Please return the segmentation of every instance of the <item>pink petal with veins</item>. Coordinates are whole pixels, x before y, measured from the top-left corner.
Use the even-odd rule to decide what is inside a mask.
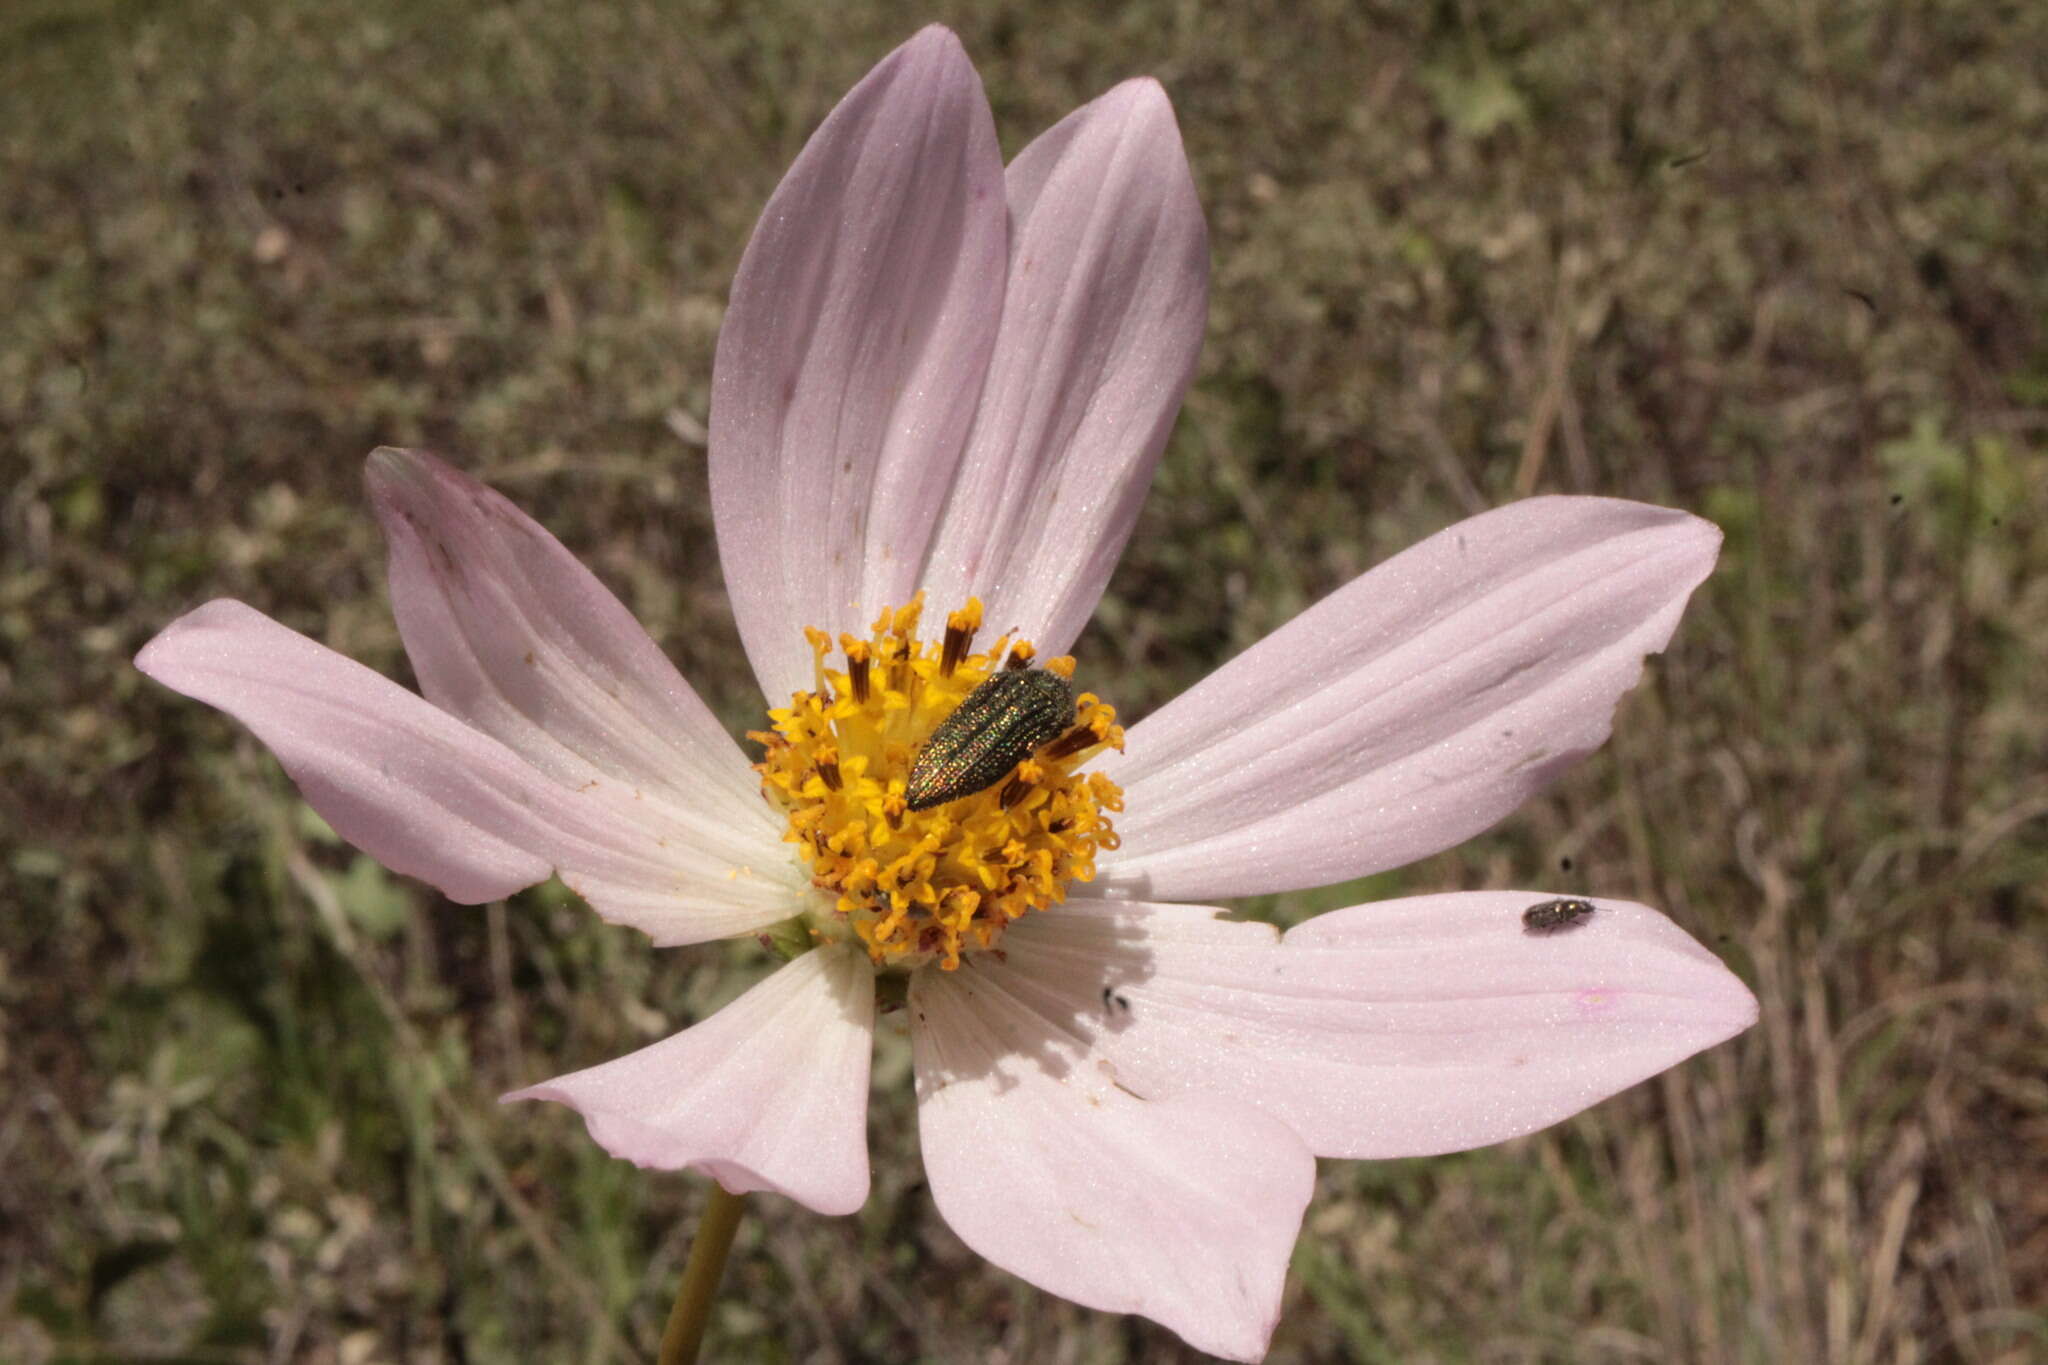
[[[1085,625],[1125,545],[1195,366],[1206,319],[1208,261],[1205,225],[1170,104],[1155,81],[1133,79],[1084,106],[1030,144],[1009,167],[1007,178],[1012,225],[1008,293],[975,424],[938,533],[927,580],[933,605],[951,607],[978,593],[993,631],[1017,629],[1048,656],[1066,651]]]
[[[1004,960],[977,959],[975,966],[999,989],[1083,1040],[1125,1086],[1151,1098],[1206,1093],[1256,1105],[1287,1124],[1319,1156],[1386,1158],[1449,1152],[1485,1145],[1544,1128],[1744,1030],[1758,1017],[1753,994],[1717,959],[1660,913],[1628,901],[1600,900],[1590,921],[1550,936],[1524,932],[1523,910],[1548,898],[1540,892],[1492,891],[1425,896],[1356,906],[1314,917],[1279,939],[1270,925],[1222,920],[1200,907],[1085,900],[1015,923],[1004,937]]]
[[[548,532],[494,491],[424,453],[385,448],[371,454],[367,473],[372,499],[389,541],[391,593],[401,634],[427,700],[500,740],[555,780],[574,787],[600,775],[630,788],[660,809],[671,838],[724,865],[786,861],[782,820],[771,813],[745,755],[624,606]]]
[[[1000,317],[1007,232],[1000,154],[981,84],[954,34],[929,26],[886,58],[844,98],[810,140],[766,206],[740,266],[717,346],[710,424],[711,493],[722,563],[743,642],[771,705],[812,682],[812,660],[800,627],[864,631],[881,606],[905,604],[917,589],[933,531],[967,433]]]
[[[838,945],[809,952],[790,962],[703,1022],[626,1056],[507,1094],[503,1100],[544,1099],[569,1105],[585,1118],[592,1139],[615,1156],[657,1169],[700,1168],[733,1193],[767,1190],[785,1195],[824,1215],[853,1213],[866,1201],[870,1178],[864,1134],[873,1022],[874,975],[862,950]]]
[[[1053,1018],[1003,990],[982,956],[955,973],[923,972],[912,978],[911,1003],[921,1145],[934,1199],[946,1221],[979,1255],[1044,1289],[1092,1308],[1142,1314],[1169,1327],[1199,1349],[1234,1360],[1260,1359],[1277,1319],[1285,1269],[1316,1174],[1313,1157],[1287,1126],[1247,1104],[1209,1094],[1143,1097],[1126,1089]]]
[[[217,599],[172,622],[136,657],[137,668],[171,688],[224,710],[246,725],[274,752],[311,804],[340,834],[394,871],[429,881],[455,900],[474,903],[504,897],[557,871],[607,919],[640,926],[662,943],[694,942],[760,928],[792,914],[804,892],[786,857],[758,867],[709,859],[679,843],[629,787],[601,776],[573,789],[545,776],[506,746],[359,664],[237,602]]]
[[[1513,504],[1454,525],[1355,579],[1129,730],[1124,754],[1106,754],[1098,767],[1124,788],[1128,810],[1116,823],[1122,849],[1101,859],[1100,891],[1136,899],[1208,899],[1325,885],[1408,863],[1445,849],[1493,824],[1608,737],[1615,703],[1641,676],[1643,658],[1669,640],[1691,591],[1711,572],[1721,538],[1716,527],[1681,512],[1611,499],[1549,496]]]

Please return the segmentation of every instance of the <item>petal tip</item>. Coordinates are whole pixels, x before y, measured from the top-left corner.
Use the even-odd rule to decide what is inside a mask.
[[[1688,528],[1694,535],[1707,562],[1711,565],[1717,558],[1725,539],[1725,533],[1717,524],[1704,518],[1687,513]]]
[[[1725,537],[1718,525],[1688,512],[1674,510],[1673,522],[1660,533],[1664,536],[1661,552],[1666,563],[1672,566],[1672,582],[1682,587],[1687,597],[1711,576],[1716,566]]]
[[[932,22],[923,26],[904,44],[904,48],[920,48],[927,49],[941,45],[964,53],[964,47],[957,35],[949,26],[939,22]]]
[[[382,485],[401,480],[418,479],[428,476],[440,462],[421,451],[393,446],[378,446],[365,459],[365,478],[373,491]]]
[[[134,656],[133,665],[147,676],[174,689],[179,685],[167,674],[173,674],[184,657],[181,651],[191,634],[230,626],[260,614],[246,604],[232,598],[215,598],[182,614],[163,627]]]
[[[172,647],[170,642],[191,615],[187,613],[166,625],[150,638],[132,658],[133,667],[154,680],[162,681],[161,673],[169,661],[167,655]]]
[[[365,459],[364,481],[373,509],[388,528],[393,510],[404,506],[425,507],[438,496],[482,486],[452,466],[424,450],[380,445]]]
[[[940,68],[940,75],[955,76],[962,73],[977,80],[971,59],[957,34],[944,24],[932,23],[922,28],[877,64],[874,75],[903,62]]]
[[[1134,113],[1171,113],[1171,102],[1162,84],[1154,76],[1145,75],[1123,79],[1100,98],[1111,107],[1124,108]]]
[[[1760,1001],[1753,991],[1730,970],[1728,974],[1728,991],[1720,1003],[1728,1007],[1725,1023],[1726,1029],[1715,1041],[1722,1041],[1740,1034],[1756,1024],[1760,1018]]]

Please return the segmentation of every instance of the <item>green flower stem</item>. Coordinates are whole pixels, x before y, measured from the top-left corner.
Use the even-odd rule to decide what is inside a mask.
[[[692,1365],[697,1360],[711,1307],[742,1211],[743,1197],[727,1192],[714,1178],[709,1199],[692,1244],[660,1346],[658,1365]]]

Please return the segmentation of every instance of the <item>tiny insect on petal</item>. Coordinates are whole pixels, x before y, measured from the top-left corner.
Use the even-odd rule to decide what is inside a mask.
[[[909,808],[917,812],[985,790],[994,785],[1034,751],[1065,733],[1076,721],[1076,703],[1071,686],[1057,674],[1037,669],[1004,669],[978,685],[933,732],[912,763],[904,795]]]
[[[1521,915],[1526,933],[1546,935],[1577,927],[1592,917],[1596,908],[1591,902],[1582,899],[1567,898],[1548,901],[1528,907]]]

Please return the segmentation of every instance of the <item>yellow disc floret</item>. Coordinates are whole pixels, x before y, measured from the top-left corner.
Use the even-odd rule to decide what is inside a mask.
[[[976,688],[1000,670],[1028,667],[1036,654],[1029,643],[1004,636],[986,653],[970,652],[984,614],[978,599],[950,614],[942,640],[919,639],[922,594],[904,607],[884,609],[867,639],[841,635],[842,670],[828,667],[833,643],[822,630],[806,630],[815,657],[816,690],[794,694],[788,706],[769,711],[773,730],[749,734],[766,748],[758,768],[767,794],[789,816],[787,835],[831,904],[810,919],[814,935],[858,937],[878,967],[906,969],[932,961],[953,970],[965,951],[992,948],[1009,920],[1063,901],[1068,881],[1093,879],[1097,851],[1118,846],[1109,815],[1122,809],[1121,790],[1104,776],[1075,771],[1107,746],[1122,749],[1123,735],[1113,708],[1086,691],[1074,697],[1074,726],[1027,756],[991,784],[922,810],[911,811],[904,791],[918,750]],[[1071,680],[1075,661],[1065,656],[1045,661],[1046,670]]]

